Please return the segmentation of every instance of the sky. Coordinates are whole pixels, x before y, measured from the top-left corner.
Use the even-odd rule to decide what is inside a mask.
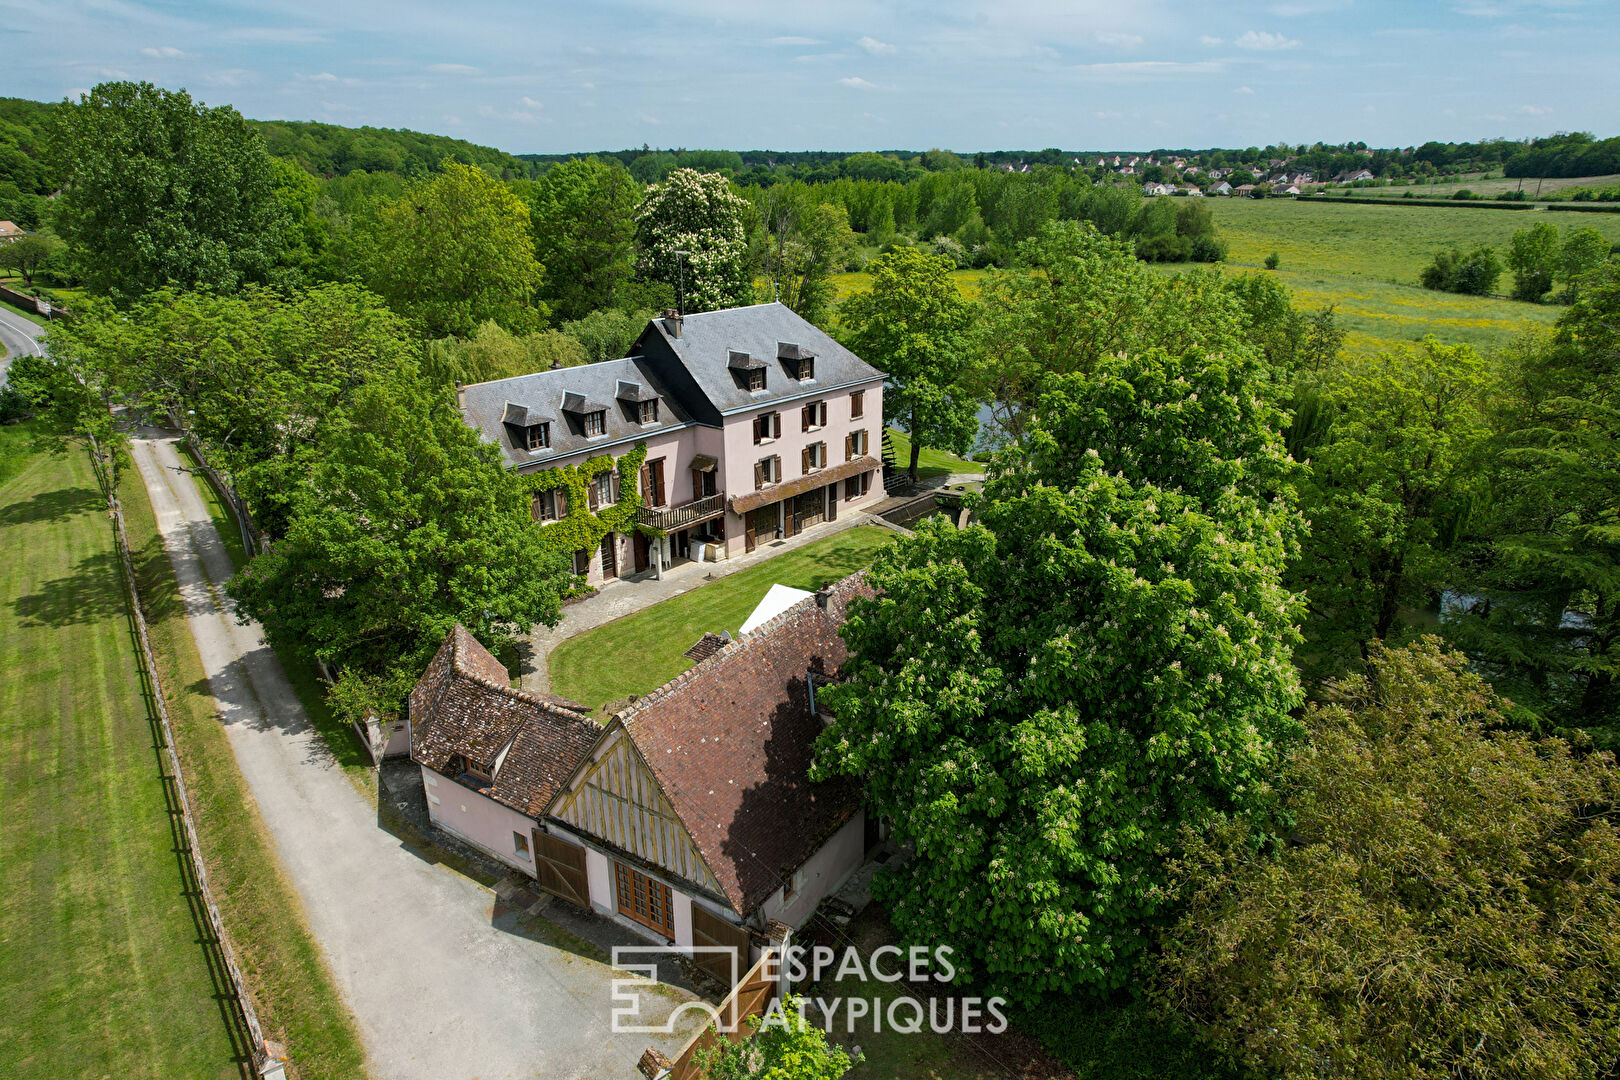
[[[144,79],[260,119],[316,120],[443,133],[517,153],[554,153],[639,146],[783,150],[1004,149],[1137,150],[1360,140],[1377,147],[1582,130],[1620,134],[1620,4],[1612,0],[903,0],[814,0],[793,4],[756,0],[509,2],[354,0],[187,3],[170,0],[0,0],[0,95],[59,101],[109,79]]]

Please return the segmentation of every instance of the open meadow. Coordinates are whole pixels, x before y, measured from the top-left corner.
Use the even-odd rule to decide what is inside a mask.
[[[1312,309],[1331,305],[1348,333],[1346,348],[1352,352],[1373,352],[1429,335],[1486,350],[1503,345],[1528,330],[1551,325],[1562,311],[1561,307],[1425,290],[1417,284],[1422,269],[1441,249],[1492,244],[1504,256],[1512,232],[1548,220],[1562,230],[1591,225],[1614,243],[1620,243],[1620,214],[1567,214],[1458,207],[1392,207],[1283,199],[1209,199],[1222,239],[1230,245],[1225,268],[1241,272],[1261,271],[1267,254],[1275,251],[1281,259],[1276,275],[1290,288],[1299,307]],[[833,277],[840,299],[870,287],[867,273],[844,273]],[[961,270],[951,274],[965,296],[976,297],[986,270]],[[1185,271],[1186,265],[1163,265],[1165,272]],[[1512,281],[1506,272],[1498,287],[1505,291]]]

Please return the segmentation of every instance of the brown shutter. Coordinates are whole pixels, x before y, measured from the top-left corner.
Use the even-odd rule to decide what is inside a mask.
[[[749,511],[743,515],[745,527],[744,533],[745,537],[745,552],[752,552],[756,545],[756,536],[754,516],[755,511]]]
[[[652,463],[651,470],[653,505],[662,507],[666,502],[665,493],[664,460],[660,459]]]
[[[762,423],[767,417],[761,416],[755,418],[752,424],[753,432],[753,442],[758,445],[762,440]]]
[[[560,488],[554,490],[555,498],[555,512],[556,516],[560,521],[566,514],[566,509],[567,505],[566,496],[564,489]]]
[[[763,461],[755,462],[754,471],[754,484],[755,490],[759,490],[763,488],[764,484],[764,478]]]
[[[810,447],[806,447],[801,450],[801,474],[807,474],[810,470]]]
[[[807,405],[801,408],[801,415],[802,431],[809,431],[811,426],[811,419],[810,406]]]
[[[599,486],[596,478],[592,477],[587,483],[587,498],[589,510],[594,513],[598,508],[599,504]]]
[[[644,462],[640,470],[639,480],[640,486],[640,496],[643,502],[648,505],[657,505],[651,498],[652,491],[650,475],[650,466]]]
[[[835,521],[837,518],[838,496],[838,484],[835,482],[826,487],[827,515],[827,521]]]
[[[845,441],[845,462],[853,460],[854,454],[854,438],[852,434],[846,434]]]

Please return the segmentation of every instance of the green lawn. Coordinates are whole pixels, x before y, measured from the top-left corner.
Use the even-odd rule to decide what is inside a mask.
[[[9,1078],[111,1077],[235,1077],[242,1072],[218,977],[212,974],[202,915],[190,898],[141,679],[111,531],[86,454],[77,447],[62,455],[6,453],[16,471],[0,487],[0,605],[0,879],[0,1013],[4,1018],[3,1073]],[[0,443],[15,445],[28,436],[25,428],[0,429]]]
[[[896,534],[878,526],[853,527],[693,590],[565,641],[548,658],[553,692],[595,708],[653,690],[693,665],[683,654],[707,631],[735,633],[752,610],[776,582],[810,591],[869,566],[878,551],[896,538]]]
[[[954,473],[982,474],[984,467],[982,463],[962,458],[945,451],[924,447],[919,454],[919,476],[924,479],[947,476]],[[897,429],[889,428],[887,432],[894,454],[895,465],[903,472],[909,467],[910,437]]]

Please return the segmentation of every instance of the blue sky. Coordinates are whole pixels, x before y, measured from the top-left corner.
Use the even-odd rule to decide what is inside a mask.
[[[986,148],[1144,149],[1360,139],[1377,146],[1582,129],[1613,136],[1620,97],[1620,4],[1609,0],[1301,0],[1173,2],[1166,0],[904,0],[900,2],[713,0],[682,2],[487,3],[361,0],[206,4],[128,0],[0,0],[0,94],[45,99],[74,95],[106,78],[146,79],[259,118],[310,119],[447,133],[519,153],[652,146],[797,149]]]

